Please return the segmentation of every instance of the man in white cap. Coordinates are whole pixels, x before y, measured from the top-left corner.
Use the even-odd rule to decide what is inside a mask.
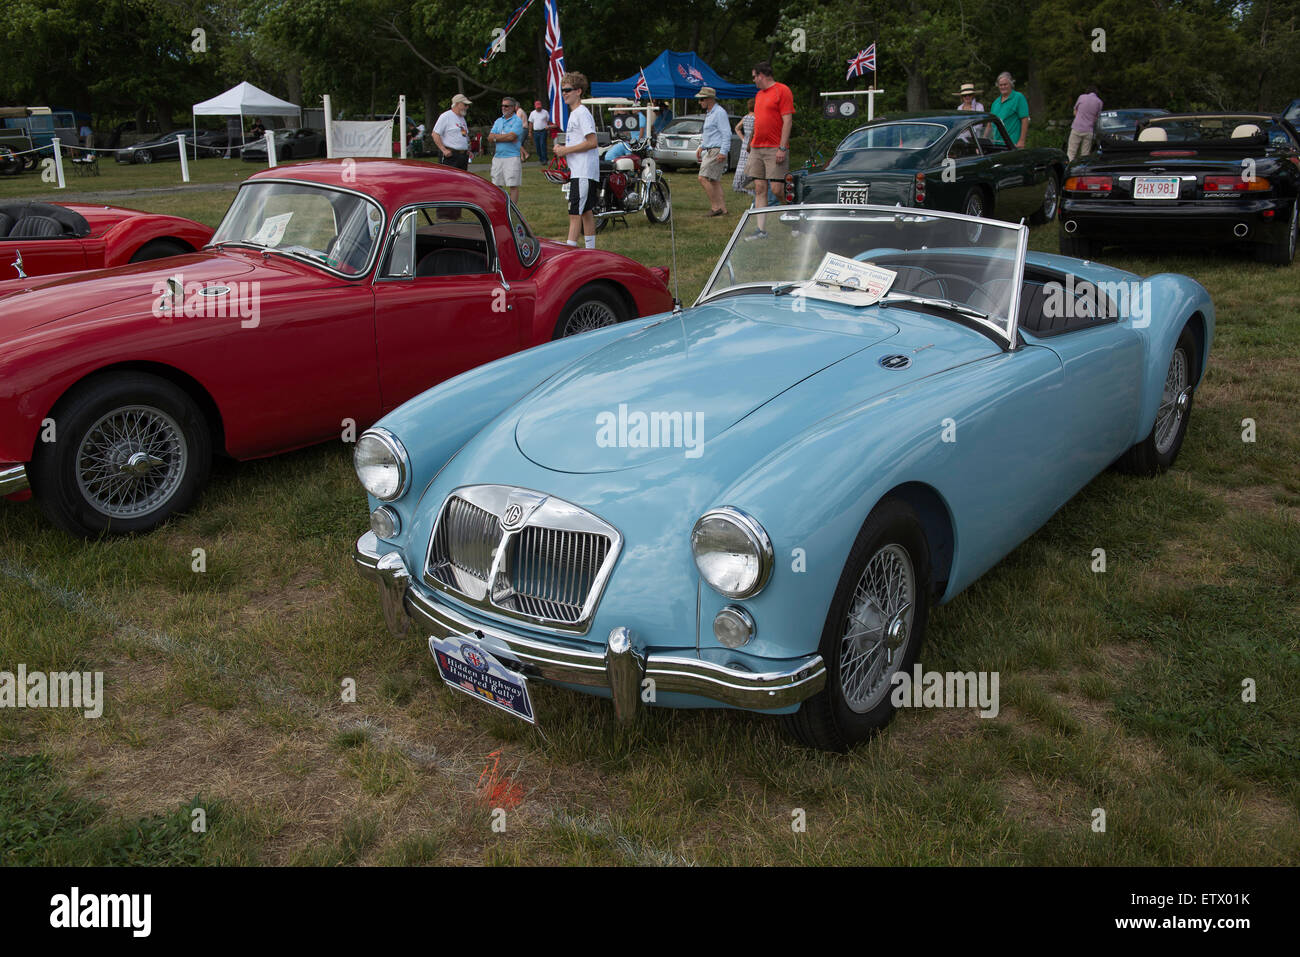
[[[435,144],[441,155],[443,164],[452,166],[462,170],[467,170],[469,145],[468,128],[465,117],[472,102],[467,97],[459,93],[453,97],[451,108],[440,115],[432,130],[432,134]]]
[[[726,211],[721,179],[726,170],[730,140],[730,127],[725,110],[717,103],[716,92],[712,87],[705,86],[695,95],[705,112],[701,143],[695,155],[700,165],[699,180],[710,202],[710,211],[707,215],[713,217],[725,215]]]

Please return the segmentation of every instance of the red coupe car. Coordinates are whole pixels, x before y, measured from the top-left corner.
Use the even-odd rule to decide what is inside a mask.
[[[19,278],[118,266],[190,252],[203,247],[210,240],[212,229],[198,222],[179,217],[108,206],[50,204],[21,201],[0,204],[0,279]]]
[[[0,282],[0,495],[33,495],[51,521],[76,535],[145,531],[190,505],[206,478],[213,452],[247,460],[354,434],[399,404],[436,383],[491,360],[556,338],[672,308],[665,268],[650,269],[620,255],[539,240],[504,192],[474,175],[421,162],[366,159],[322,161],[261,171],[245,182],[207,248],[163,261],[51,278]]]

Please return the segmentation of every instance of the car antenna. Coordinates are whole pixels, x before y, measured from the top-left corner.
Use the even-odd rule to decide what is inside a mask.
[[[669,217],[670,231],[670,239],[672,250],[672,274],[674,286],[673,299],[673,316],[682,313],[682,306],[680,296],[679,275],[677,267],[675,235],[675,214],[670,205]]]

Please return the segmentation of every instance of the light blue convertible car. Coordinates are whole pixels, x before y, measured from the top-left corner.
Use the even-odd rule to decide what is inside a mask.
[[[1138,276],[1094,263],[1028,251],[1024,226],[901,207],[798,206],[745,214],[697,302],[684,311],[630,321],[519,353],[452,379],[403,405],[362,436],[355,453],[357,473],[371,499],[371,527],[355,545],[358,568],[377,583],[390,630],[428,643],[446,682],[488,704],[535,722],[529,686],[539,680],[610,698],[620,720],[646,707],[730,707],[783,715],[797,738],[810,746],[845,751],[892,717],[891,678],[916,662],[931,605],[950,600],[1041,526],[1092,478],[1112,464],[1145,475],[1168,468],[1179,452],[1213,337],[1214,308],[1203,286],[1181,275]]]

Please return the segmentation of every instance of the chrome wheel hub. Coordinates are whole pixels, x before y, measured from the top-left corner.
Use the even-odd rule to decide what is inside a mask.
[[[1190,405],[1191,393],[1189,386],[1189,365],[1187,355],[1180,349],[1175,349],[1164,386],[1155,426],[1155,444],[1158,454],[1166,454],[1172,446]]]
[[[568,322],[566,335],[572,335],[616,324],[617,318],[613,310],[603,302],[586,302],[577,307],[571,315]]]
[[[149,514],[165,504],[177,491],[185,474],[188,458],[188,447],[182,430],[176,421],[159,409],[146,406],[127,406],[109,412],[92,425],[81,440],[76,459],[77,485],[86,501],[99,512],[113,518],[134,518]]]
[[[856,713],[864,713],[878,706],[889,693],[891,678],[900,666],[911,630],[913,606],[915,598],[915,576],[909,554],[898,544],[889,544],[873,554],[857,584],[844,627],[839,660],[839,676],[841,691],[848,707]]]

